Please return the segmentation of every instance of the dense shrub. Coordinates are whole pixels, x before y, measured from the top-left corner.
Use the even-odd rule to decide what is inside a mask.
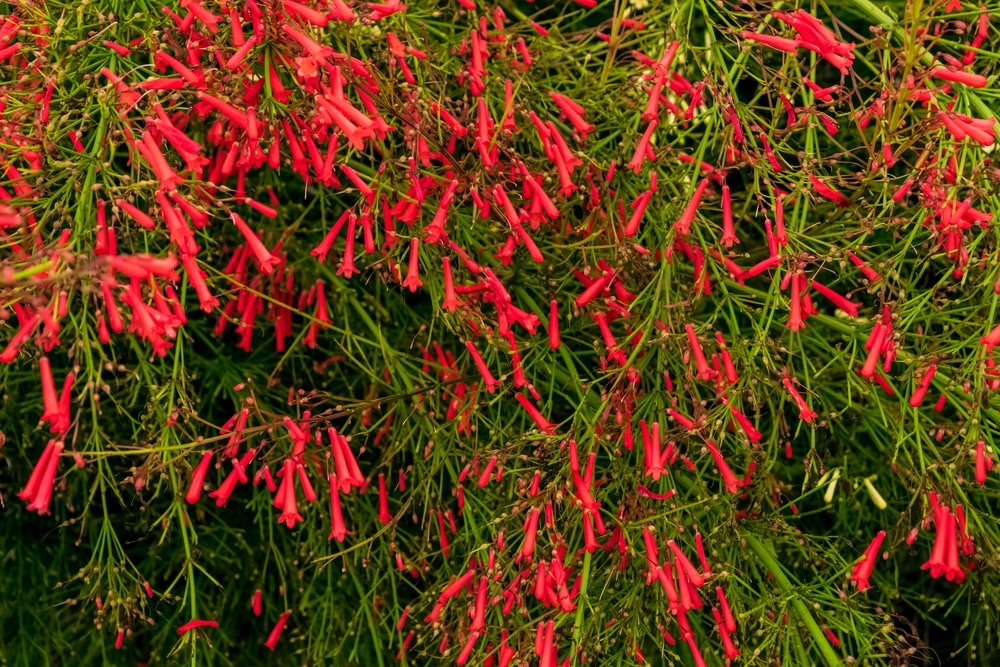
[[[339,0],[51,0],[4,2],[0,27],[0,362],[3,497],[0,644],[4,664],[376,665],[867,664],[996,663],[998,650],[998,508],[995,457],[1000,336],[996,142],[996,4],[846,0],[797,6],[759,2],[367,2]]]

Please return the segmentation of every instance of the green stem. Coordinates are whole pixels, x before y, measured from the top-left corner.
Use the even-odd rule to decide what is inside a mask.
[[[745,535],[744,538],[749,546],[761,560],[778,585],[782,593],[788,596],[794,609],[815,641],[826,664],[831,667],[842,665],[842,661],[828,641],[823,632],[809,611],[804,601],[795,593],[793,585],[783,569],[771,552],[771,545],[769,541],[765,542],[752,535]]]

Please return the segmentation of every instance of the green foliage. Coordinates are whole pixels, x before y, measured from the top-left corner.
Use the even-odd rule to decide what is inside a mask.
[[[216,33],[196,19],[189,36],[156,4],[141,0],[0,3],[22,51],[0,61],[0,185],[11,198],[0,212],[0,340],[10,344],[32,314],[54,312],[59,331],[42,321],[0,367],[3,520],[0,524],[0,660],[7,665],[453,664],[472,637],[470,664],[498,664],[502,636],[520,664],[698,665],[677,624],[685,616],[707,665],[727,663],[714,615],[722,588],[736,618],[737,665],[994,663],[998,658],[1000,509],[996,474],[975,480],[1000,428],[993,346],[982,343],[997,322],[999,173],[988,146],[957,136],[941,119],[942,110],[984,120],[998,107],[996,30],[970,48],[980,15],[1000,8],[858,0],[803,5],[854,50],[845,76],[826,54],[803,48],[789,55],[746,38],[742,31],[795,37],[773,3],[499,3],[474,10],[420,0],[375,22],[369,3],[351,4],[359,19],[315,26],[278,0],[167,3],[179,15],[201,9],[222,17]],[[333,88],[336,69],[353,107],[393,128],[351,144],[342,125],[323,121],[307,48],[288,35],[288,24],[330,49],[318,81]],[[711,574],[699,592],[704,608],[679,615],[649,567],[643,531],[652,533],[662,562],[675,562],[670,539],[701,569],[694,536],[703,541]],[[197,252],[188,252],[164,218],[164,178],[134,143],[152,129],[178,180],[176,191],[209,218],[204,227],[184,208]],[[121,257],[187,258],[204,271],[217,307],[205,309],[188,264],[132,280],[100,250],[105,216]],[[965,518],[961,583],[922,568],[943,529],[938,505]],[[328,428],[346,437],[365,483],[337,494],[349,536],[333,540],[329,474],[342,474]],[[50,441],[63,443],[48,515],[18,498]],[[643,116],[661,53],[677,40],[649,152],[634,170],[626,167],[650,121]],[[57,390],[69,372],[70,420],[62,430],[47,422],[39,359],[50,359]],[[552,122],[577,158],[568,192],[528,113]],[[142,82],[178,75],[154,54],[183,59],[194,43],[203,89],[152,90]],[[302,524],[283,526],[266,478],[292,468]],[[880,385],[860,375],[870,334],[887,324],[894,347]],[[237,456],[255,453],[224,507],[208,495],[241,469],[229,455],[233,416],[246,409]],[[535,586],[542,563],[564,568],[571,609],[542,602]],[[944,82],[931,71],[970,51],[986,88]],[[236,32],[254,34],[251,4],[262,11],[266,30],[240,65],[227,66],[238,46],[228,9],[246,13]],[[639,423],[660,425],[663,448],[676,454],[662,474],[651,474]],[[867,592],[848,580],[877,532],[886,531]],[[320,172],[332,137],[340,137],[333,165],[348,165],[375,191],[369,199],[339,168],[326,184]],[[199,146],[203,174],[163,135],[166,116]],[[469,40],[483,19],[487,74],[477,95]],[[458,183],[446,219],[447,245],[425,237],[450,182]],[[204,92],[256,117],[260,139],[204,101]],[[279,264],[271,273],[230,219],[237,211]],[[130,289],[166,322],[179,311],[185,318],[147,336]],[[579,104],[592,128],[585,140],[551,96],[553,90]],[[558,663],[535,655],[537,630],[551,620]],[[723,183],[730,189],[738,245],[725,244]],[[557,220],[539,214],[526,172],[556,204]],[[541,515],[533,558],[519,558],[532,510]],[[475,577],[429,620],[446,586],[472,569]],[[965,201],[984,216],[973,224],[940,222]],[[858,308],[854,318],[810,285],[827,285]],[[313,251],[346,214],[354,215],[326,255]],[[782,206],[787,243],[769,248],[776,206]],[[490,391],[466,343],[472,342],[501,387]],[[448,258],[462,305],[452,312],[442,258]],[[801,329],[789,324],[803,304],[798,275],[814,308]],[[605,272],[614,280],[588,304],[577,298]],[[262,648],[281,613],[292,611],[273,652]],[[689,233],[676,224],[705,178]],[[635,235],[624,230],[644,192],[649,202]],[[478,586],[486,586],[485,627],[474,630]],[[710,449],[716,445],[740,482],[732,489]],[[717,373],[700,371],[687,324]],[[549,303],[558,305],[559,346],[549,343]],[[522,212],[514,225],[495,190],[499,185]],[[413,239],[421,289],[406,289]],[[119,204],[123,199],[156,220],[149,230]],[[230,151],[241,156],[230,176],[212,172]],[[387,33],[429,57],[395,54]],[[844,207],[821,194],[812,177],[845,195]],[[486,143],[479,145],[479,99],[490,117]],[[112,307],[120,308],[127,329],[107,334]],[[204,484],[191,482],[206,451],[213,456]],[[469,133],[460,137],[431,104],[449,111]],[[588,521],[607,527],[588,552]],[[382,521],[379,486],[383,475],[391,521]],[[244,196],[270,207],[273,192],[277,217],[245,204]],[[907,403],[931,371],[926,400]],[[738,379],[726,378],[722,350],[729,350]],[[802,78],[833,89],[827,103]],[[280,169],[265,162],[273,144],[280,145]],[[177,634],[195,618],[219,624]],[[262,591],[263,615],[252,612],[254,591]],[[534,420],[517,394],[555,427]],[[776,257],[758,276],[739,273]],[[298,452],[295,428],[311,433]],[[302,2],[335,13],[338,3]],[[492,200],[485,220],[476,198]],[[306,502],[305,479],[319,497]]]

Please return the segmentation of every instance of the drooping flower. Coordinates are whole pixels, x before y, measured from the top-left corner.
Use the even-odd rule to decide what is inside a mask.
[[[407,273],[402,285],[404,288],[408,288],[410,292],[414,292],[423,284],[419,277],[419,240],[415,237],[411,239]]]
[[[680,236],[685,236],[688,234],[696,212],[709,182],[707,177],[700,180],[692,196],[679,219],[675,223],[674,228]]]
[[[64,448],[62,441],[50,440],[46,445],[33,470],[24,488],[18,493],[18,497],[28,503],[27,510],[36,511],[41,515],[47,515],[50,511],[50,503],[55,481],[59,458]]]
[[[880,531],[866,549],[861,559],[854,567],[849,579],[855,583],[859,591],[863,591],[871,588],[869,581],[875,564],[878,553],[885,535],[885,531]]]
[[[384,474],[380,474],[378,482],[379,500],[379,509],[377,518],[380,523],[387,525],[392,522],[393,518],[389,510],[387,489]]]
[[[198,502],[203,491],[205,481],[213,455],[213,451],[209,450],[203,453],[201,460],[194,470],[185,499],[188,504],[194,504]]]
[[[343,517],[339,494],[339,484],[336,473],[331,473],[329,476],[331,507],[331,531],[328,540],[336,539],[338,542],[342,542],[348,533]]]
[[[924,372],[920,382],[908,402],[911,407],[919,407],[923,400],[929,388],[937,369],[936,364],[931,364]]]
[[[283,523],[290,529],[294,528],[295,524],[304,520],[297,510],[297,497],[295,481],[296,477],[296,465],[293,459],[290,457],[285,459],[282,472],[282,482],[278,489],[275,501],[277,507],[282,510],[278,520],[279,525]],[[281,505],[277,505],[279,497]]]
[[[267,639],[263,644],[270,650],[274,651],[280,639],[282,633],[292,612],[291,609],[282,613],[275,625],[269,634]]]
[[[724,485],[729,493],[737,493],[742,483],[735,475],[714,443],[710,441],[706,441],[706,446],[714,460],[722,477]]]

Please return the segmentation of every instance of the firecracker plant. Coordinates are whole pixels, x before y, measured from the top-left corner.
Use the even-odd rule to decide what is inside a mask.
[[[992,468],[1000,443],[1000,167],[995,160],[1000,4],[944,0],[802,2],[414,0],[24,0],[0,2],[0,458],[0,660],[5,665],[791,665],[997,664],[1000,659],[1000,480]]]

